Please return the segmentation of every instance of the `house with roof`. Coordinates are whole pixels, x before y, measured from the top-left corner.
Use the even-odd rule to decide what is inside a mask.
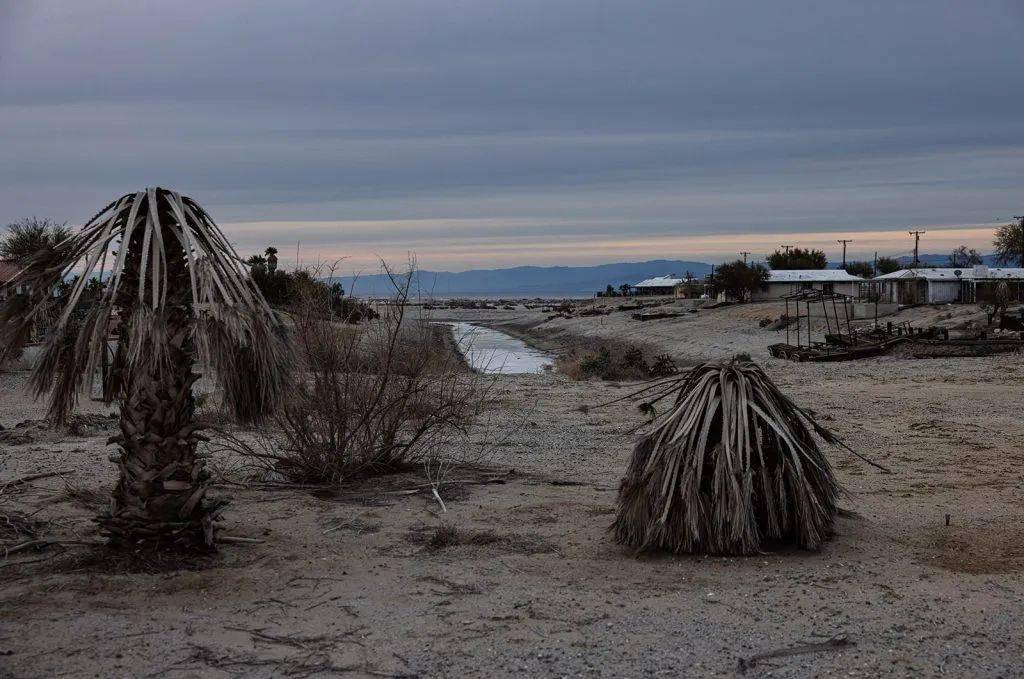
[[[1024,268],[992,267],[985,265],[978,265],[971,267],[956,268],[946,267],[910,268],[875,277],[871,283],[872,290],[880,302],[902,304],[980,303],[994,299],[1001,284],[1005,284],[1010,301],[1024,302]]]
[[[685,282],[684,280],[676,277],[672,274],[646,279],[633,285],[634,293],[632,293],[636,296],[675,295],[677,290],[681,288]]]
[[[787,295],[805,290],[819,290],[827,294],[835,293],[853,297],[861,297],[861,287],[866,281],[842,269],[815,269],[811,270],[770,270],[768,280],[758,289],[751,294],[751,301],[777,300]]]
[[[16,291],[12,290],[9,284],[20,270],[16,264],[10,261],[0,260],[0,301],[4,300]]]

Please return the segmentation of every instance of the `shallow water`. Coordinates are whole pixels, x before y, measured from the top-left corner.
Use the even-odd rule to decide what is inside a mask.
[[[496,330],[464,322],[448,322],[453,330],[459,350],[473,369],[483,373],[518,374],[543,372],[547,366],[552,365],[552,359],[548,354],[530,347],[520,340]]]

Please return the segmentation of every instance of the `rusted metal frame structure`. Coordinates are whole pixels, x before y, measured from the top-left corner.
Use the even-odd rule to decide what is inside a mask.
[[[796,342],[795,346],[801,348],[805,347],[802,334],[806,335],[806,348],[814,348],[811,305],[820,302],[826,326],[826,335],[832,335],[833,318],[837,335],[842,335],[843,320],[845,320],[846,333],[851,345],[857,345],[857,340],[852,331],[851,317],[849,304],[853,298],[839,293],[828,293],[818,290],[803,290],[783,296],[786,317],[795,319],[795,323],[787,324],[786,329],[786,343],[791,344],[791,326],[795,326]],[[844,311],[844,319],[839,318],[838,305],[841,301]],[[806,318],[806,332],[802,333],[801,323]],[[795,318],[790,315],[792,301],[795,312]],[[832,304],[832,315],[830,316],[828,306],[830,300]],[[806,310],[806,314],[801,314],[801,303]]]

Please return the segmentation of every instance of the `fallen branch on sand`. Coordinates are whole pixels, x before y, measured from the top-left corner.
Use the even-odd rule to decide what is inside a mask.
[[[265,541],[261,539],[227,535],[218,535],[215,542],[222,543],[254,544],[263,544]]]
[[[39,549],[56,545],[71,545],[100,546],[106,543],[95,541],[72,540],[48,539],[33,539],[8,548],[0,547],[4,557],[7,557],[17,553],[31,549]]]
[[[856,645],[844,635],[837,635],[824,642],[809,644],[805,644],[773,650],[755,655],[748,658],[740,658],[738,662],[738,670],[742,673],[754,666],[760,661],[775,658],[834,650]]]

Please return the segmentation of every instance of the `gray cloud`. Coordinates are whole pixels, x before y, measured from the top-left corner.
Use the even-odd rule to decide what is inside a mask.
[[[475,232],[510,243],[506,264],[520,264],[514,245],[530,238],[529,258],[565,237],[596,240],[590,259],[614,257],[596,243],[614,237],[900,228],[913,223],[956,225],[987,222],[1020,209],[1024,160],[1023,53],[1014,47],[1024,23],[1024,11],[1017,2],[779,2],[533,2],[464,1],[341,3],[331,2],[97,2],[0,2],[0,222],[31,213],[78,221],[116,194],[157,182],[189,192],[225,222],[284,221],[326,250],[366,252],[422,241],[406,220],[430,220],[432,239],[464,251]],[[307,221],[375,221],[380,235],[322,231]],[[441,247],[425,265],[446,266]]]

